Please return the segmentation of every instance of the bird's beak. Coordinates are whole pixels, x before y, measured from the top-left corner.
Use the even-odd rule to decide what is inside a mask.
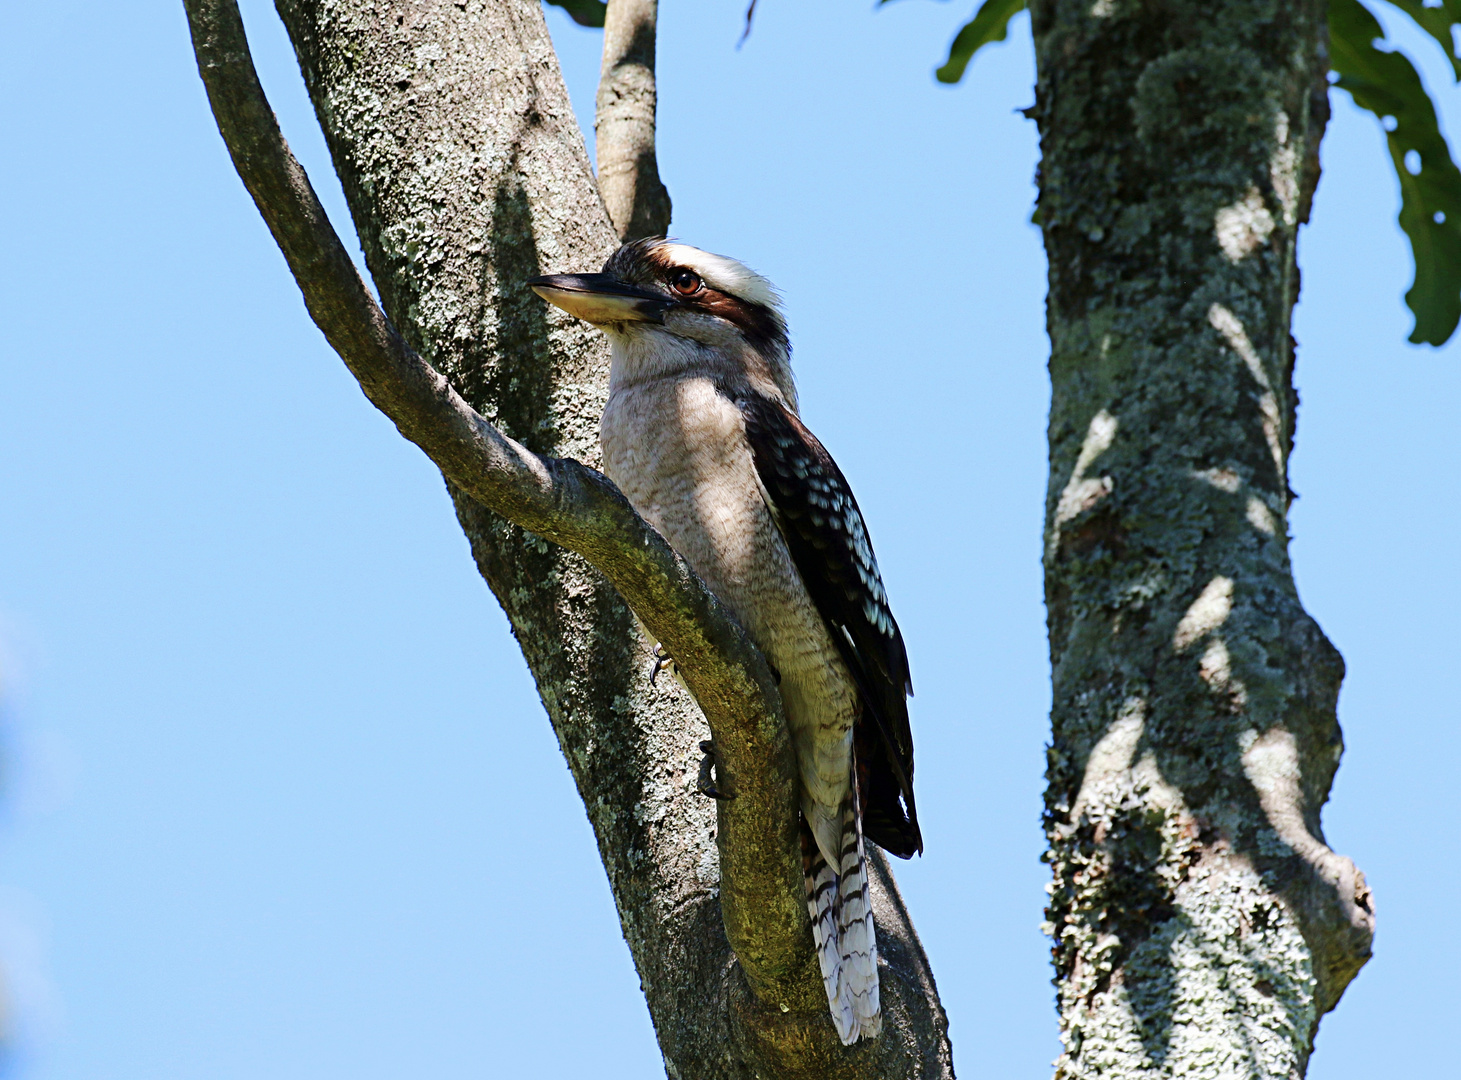
[[[530,279],[527,283],[539,296],[574,316],[596,325],[641,321],[663,323],[663,312],[673,305],[671,300],[650,290],[624,283],[609,273],[575,275],[550,275]]]

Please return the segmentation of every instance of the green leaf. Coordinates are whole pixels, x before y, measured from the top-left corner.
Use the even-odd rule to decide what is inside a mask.
[[[1449,340],[1461,318],[1461,174],[1440,131],[1434,107],[1412,63],[1402,53],[1381,51],[1374,44],[1384,34],[1376,18],[1357,0],[1330,0],[1331,67],[1341,76],[1335,85],[1349,92],[1357,104],[1380,118],[1403,197],[1399,223],[1411,242],[1416,278],[1405,299],[1417,321],[1409,340],[1439,346]],[[1410,156],[1419,169],[1413,175],[1406,162]]]
[[[952,43],[947,61],[934,73],[940,82],[951,84],[959,82],[976,52],[985,45],[1006,39],[1008,22],[1016,14],[1026,8],[1026,0],[985,0],[973,18],[960,30]]]
[[[1421,0],[1387,0],[1390,4],[1405,13],[1440,44],[1452,65],[1457,82],[1461,82],[1461,60],[1457,54],[1457,41],[1452,28],[1461,24],[1461,0],[1442,0],[1441,6],[1428,6]]]
[[[564,9],[575,22],[582,26],[602,28],[605,22],[606,4],[605,0],[545,0],[547,2]]]

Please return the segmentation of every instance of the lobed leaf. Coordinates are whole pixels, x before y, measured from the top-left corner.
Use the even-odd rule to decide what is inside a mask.
[[[1409,341],[1439,346],[1449,340],[1461,318],[1461,172],[1454,163],[1429,96],[1412,62],[1401,53],[1383,51],[1374,44],[1384,33],[1374,15],[1357,0],[1330,0],[1331,66],[1340,76],[1335,85],[1349,92],[1356,104],[1380,118],[1403,198],[1398,222],[1411,243],[1416,277],[1405,299],[1417,321]]]
[[[1429,6],[1422,0],[1387,0],[1391,5],[1401,10],[1440,44],[1452,65],[1457,82],[1461,82],[1461,58],[1457,54],[1457,39],[1454,27],[1461,26],[1461,0],[1441,0],[1437,6]]]

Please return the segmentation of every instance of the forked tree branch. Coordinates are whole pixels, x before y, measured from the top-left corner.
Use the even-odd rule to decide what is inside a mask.
[[[626,241],[666,233],[671,219],[671,200],[658,172],[656,152],[656,122],[657,94],[655,76],[656,28],[658,0],[609,0],[605,17],[603,58],[596,104],[596,151],[599,188],[619,239]]]
[[[753,987],[778,983],[808,949],[806,927],[795,918],[766,919],[766,912],[800,910],[784,901],[802,890],[792,755],[775,683],[765,661],[727,610],[604,475],[571,459],[539,456],[501,433],[470,406],[445,378],[408,346],[371,296],[278,127],[255,73],[235,0],[185,0],[198,64],[214,114],[237,170],[291,268],[313,319],[374,404],[460,488],[483,505],[538,535],[582,555],[611,581],[646,626],[669,651],[710,723],[724,784],[738,796],[721,804],[722,894],[731,941]]]
[[[280,132],[254,71],[235,0],[185,0],[197,60],[214,114],[233,161],[296,278],[311,316],[375,405],[439,467],[453,488],[480,566],[509,607],[487,564],[497,557],[467,525],[481,507],[580,556],[606,577],[673,658],[709,723],[724,784],[737,797],[717,803],[718,888],[705,892],[705,867],[652,861],[695,850],[679,832],[651,837],[624,824],[639,819],[654,773],[671,771],[670,744],[684,733],[653,726],[677,713],[649,718],[621,704],[591,702],[566,681],[542,681],[554,648],[594,646],[595,634],[621,634],[622,625],[565,630],[575,641],[534,641],[535,626],[514,619],[525,649],[589,810],[668,1065],[674,1074],[742,1079],[754,1076],[951,1077],[946,1021],[922,950],[882,857],[873,856],[873,899],[884,956],[884,1035],[873,1044],[841,1047],[830,1024],[806,919],[798,840],[795,764],[771,670],[736,621],[605,477],[571,458],[536,454],[491,424],[397,331],[366,287]],[[319,38],[339,46],[359,24],[384,37],[384,14],[332,3],[327,30],[318,4],[281,4],[328,136],[339,138],[332,101],[320,88]],[[546,37],[535,3],[484,8],[492,22],[485,39],[532,53]],[[388,21],[399,31],[455,42],[450,23],[462,5],[424,5],[410,9],[419,24],[400,31],[406,15]],[[486,102],[519,130],[542,130],[544,102],[535,86],[517,106]],[[337,142],[332,148],[360,223],[359,180]],[[612,781],[614,744],[633,748],[621,764],[646,772],[623,783]],[[403,311],[415,310],[399,279],[386,279],[381,289]],[[570,570],[544,589],[564,606],[571,579],[596,590]],[[353,132],[398,146],[370,115]],[[361,230],[368,251],[384,259],[378,221]],[[514,358],[524,376],[549,362],[537,354]],[[365,85],[373,103],[392,92],[378,77]],[[652,127],[619,145],[652,148]],[[409,79],[393,84],[418,117]],[[547,213],[584,214],[560,196]],[[598,218],[579,228],[586,237],[606,231]],[[494,202],[495,226],[517,228]],[[351,72],[375,58],[351,51]],[[700,917],[708,895],[720,916]],[[434,104],[459,90],[444,82]],[[681,830],[697,816],[674,812]],[[470,202],[471,182],[463,178],[460,193]],[[494,254],[521,242],[515,233]]]

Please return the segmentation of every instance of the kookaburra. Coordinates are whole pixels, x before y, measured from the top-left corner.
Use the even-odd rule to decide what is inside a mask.
[[[798,416],[787,332],[777,293],[765,279],[734,260],[660,238],[627,243],[609,259],[601,273],[539,277],[528,283],[544,299],[605,331],[612,345],[609,397],[600,428],[604,471],[735,615],[775,671],[798,759],[808,909],[832,1016],[843,1043],[878,1034],[880,1023],[876,946],[863,837],[904,858],[922,849],[912,790],[913,754],[906,699],[911,690],[904,642],[891,613],[861,513],[840,469]]]

